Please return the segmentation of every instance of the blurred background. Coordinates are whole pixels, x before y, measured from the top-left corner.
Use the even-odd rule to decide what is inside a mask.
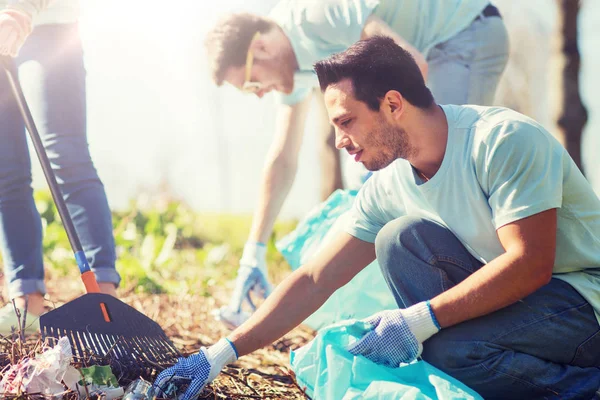
[[[271,94],[260,100],[227,87],[217,88],[210,79],[204,54],[203,36],[219,16],[226,12],[243,10],[266,14],[278,0],[224,0],[217,2],[203,2],[195,0],[104,0],[100,2],[83,0],[82,34],[84,42],[88,84],[88,133],[93,160],[106,187],[111,207],[116,210],[126,209],[132,200],[142,195],[157,196],[166,194],[185,203],[194,211],[228,213],[252,213],[257,201],[258,187],[264,158],[273,135],[275,102]],[[502,13],[511,37],[511,59],[498,91],[497,104],[510,106],[535,118],[553,132],[557,132],[560,62],[557,38],[560,34],[559,0],[495,0]],[[600,1],[582,0],[578,18],[581,61],[580,87],[582,99],[590,115],[582,137],[582,160],[586,175],[596,190],[600,194],[600,99],[600,78],[597,73],[600,68],[600,23]],[[282,212],[283,217],[299,218],[319,201],[319,180],[314,129],[309,119],[296,181]],[[45,188],[39,167],[35,171],[34,185],[38,188]]]

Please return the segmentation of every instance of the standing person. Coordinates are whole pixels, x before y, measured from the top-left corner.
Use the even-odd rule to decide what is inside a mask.
[[[347,50],[315,64],[329,116],[336,130],[336,146],[354,155],[356,160],[375,172],[359,192],[346,233],[340,233],[330,246],[284,280],[247,322],[214,345],[184,359],[160,374],[155,383],[161,388],[170,378],[192,381],[184,400],[191,398],[220,372],[223,366],[282,337],[316,310],[330,295],[376,258],[399,308],[380,312],[365,320],[372,328],[346,350],[392,368],[419,357],[474,389],[486,399],[591,399],[600,387],[600,201],[563,146],[537,122],[512,110],[497,107],[437,105],[411,56],[387,37],[375,37],[355,43]]]
[[[217,85],[227,82],[243,91],[260,97],[271,91],[280,91],[275,138],[269,151],[260,188],[260,195],[249,236],[241,258],[234,292],[229,305],[219,311],[219,318],[235,327],[247,317],[241,312],[242,300],[248,299],[251,287],[266,296],[272,290],[267,278],[265,245],[271,234],[274,223],[291,188],[296,174],[306,119],[313,96],[319,105],[322,136],[326,151],[337,153],[333,146],[333,131],[326,117],[321,93],[316,90],[318,83],[312,69],[314,63],[346,49],[359,39],[380,35],[387,35],[410,52],[438,102],[442,104],[468,104],[491,105],[497,84],[507,61],[508,53],[507,34],[498,10],[486,0],[327,0],[323,1],[283,0],[274,8],[269,18],[248,14],[234,14],[226,16],[207,34],[206,43],[213,78]],[[331,161],[322,161],[323,176],[338,175]],[[325,197],[333,190],[323,190]]]
[[[34,88],[28,99],[43,142],[91,268],[95,274],[102,292],[115,296],[120,277],[115,268],[116,257],[111,215],[103,185],[98,176],[89,153],[86,131],[86,88],[82,46],[78,28],[79,0],[58,0],[49,5],[50,0],[0,0],[0,55],[14,57],[21,78]],[[42,246],[42,224],[33,199],[31,164],[24,125],[5,74],[0,74],[0,172],[0,246],[2,253],[8,294],[22,311],[28,303],[27,333],[39,330],[38,316],[44,312],[44,298],[45,292]],[[13,326],[19,326],[10,302],[0,310],[0,334],[7,335]]]

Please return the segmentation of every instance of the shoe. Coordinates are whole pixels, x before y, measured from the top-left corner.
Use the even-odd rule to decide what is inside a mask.
[[[13,331],[18,331],[19,327],[19,322],[12,303],[9,303],[0,309],[0,335],[6,336],[11,335]],[[40,329],[39,318],[40,317],[27,312],[26,325],[24,328],[25,334],[32,334],[39,333]],[[21,309],[21,322],[22,322],[24,313]]]
[[[250,316],[250,314],[244,311],[237,312],[233,311],[227,306],[224,306],[220,308],[212,311],[211,313],[216,320],[222,322],[230,329],[235,329],[247,320]]]

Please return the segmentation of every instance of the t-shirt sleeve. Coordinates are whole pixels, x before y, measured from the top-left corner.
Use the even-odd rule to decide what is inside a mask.
[[[381,205],[388,203],[388,195],[382,183],[383,180],[379,173],[374,173],[361,188],[356,198],[350,213],[350,217],[346,228],[346,232],[359,239],[373,244],[378,233],[390,219]],[[397,208],[401,208],[401,204],[397,204]]]
[[[501,124],[495,127],[484,158],[479,163],[482,178],[482,185],[489,195],[488,201],[492,211],[494,225],[496,229],[507,224],[553,208],[560,208],[562,204],[564,149],[541,127],[518,121]]]
[[[315,63],[332,55],[343,51],[360,39],[361,34],[367,19],[378,5],[380,0],[312,0],[302,4],[298,4],[291,17],[282,7],[272,14],[276,20],[286,21],[288,34],[300,53],[297,55],[302,77],[295,75],[294,80],[295,89],[290,95],[278,94],[277,99],[282,104],[293,105],[305,99],[313,88],[318,86],[318,81],[312,69]],[[286,18],[292,18],[291,22]]]

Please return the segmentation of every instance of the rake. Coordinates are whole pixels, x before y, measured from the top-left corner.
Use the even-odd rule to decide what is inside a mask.
[[[109,295],[100,293],[99,286],[89,265],[56,179],[16,74],[16,68],[13,60],[8,57],[0,57],[0,61],[5,71],[18,107],[31,138],[53,198],[64,226],[87,293],[43,315],[40,318],[40,327],[43,339],[52,343],[64,336],[69,338],[75,362],[87,365],[109,362],[114,373],[122,385],[141,376],[147,379],[153,379],[158,372],[176,362],[180,354],[157,323],[132,307]]]

